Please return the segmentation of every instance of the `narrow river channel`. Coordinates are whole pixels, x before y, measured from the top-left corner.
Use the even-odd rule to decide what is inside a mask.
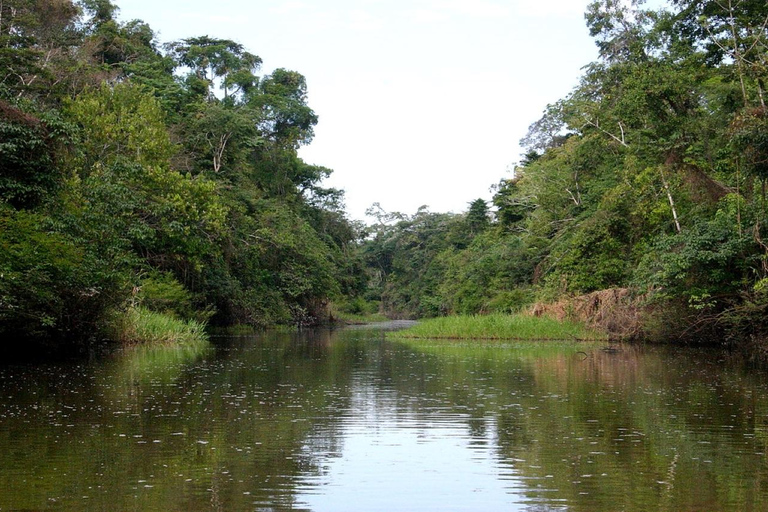
[[[367,328],[215,339],[212,347],[204,350],[130,349],[92,362],[0,366],[0,510],[121,511],[590,511],[768,511],[768,370],[752,368],[737,358],[715,351],[645,347],[536,343],[394,341],[385,339],[383,329]]]

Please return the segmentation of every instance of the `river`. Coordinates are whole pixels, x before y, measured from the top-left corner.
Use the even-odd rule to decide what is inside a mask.
[[[127,349],[93,361],[0,366],[0,510],[121,511],[572,511],[768,511],[768,373],[718,351],[593,344],[399,341],[386,339],[382,329],[370,328],[219,338],[207,349]]]

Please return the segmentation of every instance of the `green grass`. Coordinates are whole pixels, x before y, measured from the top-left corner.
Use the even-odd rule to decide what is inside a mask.
[[[198,345],[207,343],[208,339],[205,330],[205,324],[192,320],[184,320],[150,310],[143,307],[134,307],[116,315],[112,325],[113,337],[118,341],[126,345],[137,344],[160,345]]]
[[[406,330],[388,333],[390,337],[396,338],[461,340],[465,339],[488,340],[605,340],[607,335],[573,322],[562,322],[546,317],[535,317],[520,315],[493,314],[484,316],[456,316],[427,319]]]

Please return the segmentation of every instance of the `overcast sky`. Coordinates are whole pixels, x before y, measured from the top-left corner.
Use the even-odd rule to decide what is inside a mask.
[[[217,0],[116,0],[122,20],[143,19],[158,33],[160,42],[201,35],[234,39],[264,60],[263,74],[280,67],[298,71],[307,78],[310,105],[320,117],[313,143],[299,152],[306,162],[330,167],[335,173],[324,185],[345,189],[348,214],[354,219],[363,219],[366,208],[379,201],[385,210],[412,213],[421,205],[428,205],[431,211],[465,211],[469,202],[479,197],[490,200],[489,187],[507,175],[507,168],[521,156],[518,141],[547,105],[563,97],[576,85],[583,66],[596,59],[597,51],[582,17],[589,0]]]

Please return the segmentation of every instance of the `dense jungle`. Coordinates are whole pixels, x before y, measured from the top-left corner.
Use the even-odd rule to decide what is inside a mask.
[[[280,325],[301,326],[377,313],[396,318],[531,311],[593,322],[621,337],[679,343],[715,343],[768,352],[768,255],[766,197],[768,173],[768,112],[764,80],[768,74],[768,10],[762,0],[671,0],[665,10],[646,9],[642,1],[597,0],[591,3],[584,18],[599,50],[599,60],[586,65],[570,95],[552,101],[521,142],[526,152],[493,187],[493,200],[467,198],[466,213],[434,213],[424,206],[411,215],[371,206],[369,225],[347,218],[343,191],[322,185],[333,170],[300,160],[296,150],[311,142],[318,117],[307,103],[307,82],[300,72],[279,68],[261,75],[262,59],[235,41],[199,35],[162,43],[144,21],[119,21],[117,5],[107,0],[1,0],[0,5],[0,335],[10,343],[36,351],[78,352],[96,341],[139,342],[147,325],[176,321],[198,329],[243,325],[258,328]]]

